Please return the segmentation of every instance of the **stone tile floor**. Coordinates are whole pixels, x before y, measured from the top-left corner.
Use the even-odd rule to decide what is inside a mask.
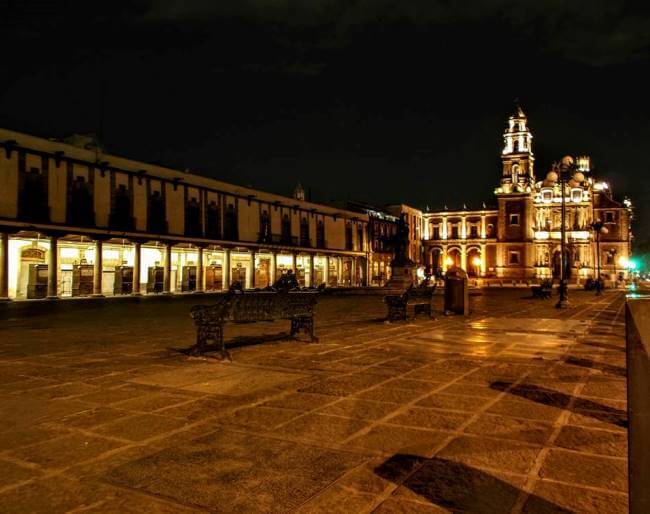
[[[318,345],[288,340],[276,334],[287,331],[287,322],[226,326],[234,362],[189,358],[177,350],[190,346],[195,335],[187,309],[201,297],[133,303],[91,303],[82,308],[56,307],[51,315],[29,316],[25,310],[7,308],[0,324],[0,512],[292,512],[495,512],[627,512],[626,407],[623,294],[611,291],[599,298],[581,291],[571,292],[572,309],[558,312],[552,302],[526,299],[527,290],[489,290],[473,299],[471,317],[442,317],[388,325],[380,321],[385,312],[380,297],[324,297],[317,310]]]

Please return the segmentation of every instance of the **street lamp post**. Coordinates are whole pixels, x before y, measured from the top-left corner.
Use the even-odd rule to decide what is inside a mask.
[[[598,296],[602,295],[601,268],[600,240],[601,233],[605,227],[603,222],[599,219],[592,224],[593,231],[595,231],[596,239],[596,264],[597,268],[596,285],[596,295]]]
[[[571,156],[564,156],[559,165],[555,162],[553,170],[557,173],[560,185],[561,193],[561,243],[560,241],[561,261],[560,280],[559,291],[560,297],[556,305],[556,309],[569,308],[568,291],[566,247],[566,187],[567,177],[577,169]]]

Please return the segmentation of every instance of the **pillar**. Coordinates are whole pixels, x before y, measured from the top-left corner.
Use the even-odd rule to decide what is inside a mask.
[[[171,271],[172,249],[172,244],[165,244],[165,254],[163,286],[163,293],[167,294],[171,294]]]
[[[102,296],[103,253],[103,242],[100,240],[95,240],[95,251],[93,271],[93,296]]]
[[[9,273],[8,269],[9,261],[9,239],[7,233],[1,233],[0,236],[0,301],[9,299],[8,289]]]
[[[132,292],[133,295],[140,295],[141,273],[141,242],[134,242],[134,256]]]
[[[325,263],[324,266],[323,277],[323,281],[328,287],[329,285],[329,273],[330,257],[325,255],[324,259]]]
[[[247,277],[247,283],[245,287],[252,289],[256,287],[255,279],[256,259],[256,253],[255,251],[251,251],[250,255],[251,269],[250,277]]]
[[[200,293],[204,292],[204,262],[203,264],[204,256],[204,251],[203,247],[198,247],[197,260],[197,281],[196,288],[195,292]]]
[[[296,273],[297,269],[297,256],[296,252],[292,252],[291,262],[291,266],[294,273]]]
[[[467,229],[466,216],[462,216],[461,221],[461,237],[462,239],[466,239],[467,237]]]
[[[337,262],[337,285],[341,285],[343,280],[342,274],[343,268],[342,261],[342,257],[338,256],[337,258],[336,256]]]
[[[467,246],[463,244],[462,246],[461,244],[461,268],[466,271],[467,271],[467,264],[468,266],[467,259]]]
[[[314,265],[314,256],[313,254],[309,254],[309,282],[307,285],[311,287],[315,286],[314,281],[314,274],[315,270]]]
[[[272,252],[270,262],[270,268],[269,273],[270,285],[274,285],[276,281],[277,267],[277,252]]]
[[[57,237],[53,236],[50,239],[50,249],[48,257],[48,275],[47,298],[52,299],[56,299],[58,296],[58,286],[57,288],[58,280],[58,242]]]
[[[482,244],[480,247],[481,251],[481,264],[480,268],[481,272],[481,276],[485,276],[487,269],[486,263],[487,263],[486,249],[486,245]]]
[[[228,290],[230,285],[231,270],[230,261],[230,249],[225,249],[223,256],[222,275],[223,279],[222,290]]]
[[[441,236],[444,241],[448,238],[448,229],[447,218],[443,216],[443,220],[441,226]]]
[[[357,261],[356,257],[351,257],[351,265],[350,269],[351,279],[351,286],[357,286],[357,277],[356,273],[357,269]]]
[[[481,238],[485,239],[486,237],[486,219],[485,215],[481,215]]]
[[[447,247],[445,244],[442,249],[441,256],[442,261],[441,265],[443,273],[446,273],[448,267],[447,260]]]

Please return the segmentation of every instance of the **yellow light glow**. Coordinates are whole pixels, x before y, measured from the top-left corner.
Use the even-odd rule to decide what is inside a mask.
[[[619,256],[618,262],[621,267],[626,268],[628,265],[628,261],[627,257],[623,256],[621,256],[620,258]]]
[[[445,258],[445,262],[446,266],[450,267],[451,266],[455,263],[454,262],[453,258],[448,256],[448,257]]]
[[[76,248],[65,248],[65,247],[60,249],[60,257],[64,259],[78,259],[79,257],[79,250]]]
[[[472,264],[475,266],[479,266],[481,265],[481,261],[480,257],[474,257],[472,260]]]

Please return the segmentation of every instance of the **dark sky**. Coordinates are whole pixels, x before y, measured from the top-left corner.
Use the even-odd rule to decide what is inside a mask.
[[[479,207],[483,200],[491,204],[500,175],[502,132],[516,96],[520,98],[535,137],[536,172],[542,178],[552,162],[567,153],[592,155],[597,175],[610,179],[618,195],[628,194],[637,206],[637,239],[650,238],[650,223],[643,222],[649,201],[650,85],[650,4],[640,2],[543,0],[482,0],[470,3],[450,0],[155,0],[95,2],[0,1],[0,126],[48,137],[99,131],[108,151],[287,194],[299,180],[319,200],[352,198],[377,203],[404,202],[419,206]]]

